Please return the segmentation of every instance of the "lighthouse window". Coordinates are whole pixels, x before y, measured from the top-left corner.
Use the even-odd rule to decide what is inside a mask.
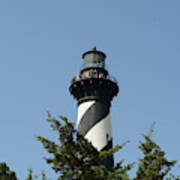
[[[109,140],[109,134],[107,132],[106,137],[108,143]]]

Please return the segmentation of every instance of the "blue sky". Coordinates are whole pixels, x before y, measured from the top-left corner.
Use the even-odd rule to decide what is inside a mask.
[[[10,167],[16,171],[19,178],[24,179],[28,168],[33,168],[36,174],[44,170],[49,173],[49,177],[54,177],[49,167],[45,163],[42,157],[47,155],[39,142],[36,141],[35,136],[40,135],[54,139],[57,138],[46,123],[46,109],[56,115],[64,115],[75,122],[77,114],[77,107],[76,102],[70,95],[68,91],[71,78],[79,72],[82,63],[81,54],[95,46],[107,54],[106,64],[109,72],[117,78],[120,88],[120,94],[113,100],[111,111],[114,144],[121,143],[129,139],[132,141],[121,152],[116,155],[116,161],[124,159],[128,162],[136,161],[141,154],[137,147],[142,134],[147,132],[153,122],[157,122],[153,138],[166,152],[169,159],[180,159],[180,137],[179,133],[180,121],[180,85],[179,81],[180,75],[180,20],[180,0],[153,0],[149,1],[141,0],[127,0],[111,1],[99,0],[85,1],[81,0],[71,1],[50,1],[44,0],[34,1],[13,0],[0,2],[0,112],[1,116],[0,121],[0,161],[6,161]],[[175,168],[173,172],[178,173],[179,169]],[[133,169],[131,175],[135,174]]]

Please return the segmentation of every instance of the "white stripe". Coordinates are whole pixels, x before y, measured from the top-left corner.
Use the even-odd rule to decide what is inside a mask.
[[[88,101],[83,103],[78,106],[78,114],[77,123],[77,127],[79,125],[80,121],[85,113],[89,108],[91,106],[96,102],[93,100],[90,101]]]
[[[94,126],[89,130],[85,137],[85,138],[89,140],[89,142],[91,142],[93,146],[97,148],[98,151],[102,150],[108,143],[108,139],[109,140],[112,138],[111,125],[110,116],[110,112],[107,116]],[[108,138],[107,137],[108,134]]]

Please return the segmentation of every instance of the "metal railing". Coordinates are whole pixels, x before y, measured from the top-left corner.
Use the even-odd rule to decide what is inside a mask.
[[[88,79],[92,78],[101,79],[107,79],[112,81],[118,84],[117,80],[116,79],[116,78],[111,75],[104,76],[103,74],[95,75],[92,74],[87,76],[82,76],[80,74],[76,75],[73,79],[72,77],[71,83],[73,83],[77,81]]]

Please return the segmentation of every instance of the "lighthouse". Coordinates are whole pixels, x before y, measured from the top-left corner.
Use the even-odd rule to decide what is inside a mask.
[[[77,129],[98,151],[108,150],[113,147],[111,124],[110,112],[111,102],[114,96],[118,95],[119,88],[116,80],[109,73],[105,66],[105,61],[106,57],[105,53],[98,50],[97,51],[95,46],[92,50],[85,52],[82,56],[83,62],[82,67],[79,73],[72,79],[71,84],[69,89],[71,94],[77,100],[78,106]],[[113,155],[106,160],[104,165],[108,168],[112,167],[114,163]]]

